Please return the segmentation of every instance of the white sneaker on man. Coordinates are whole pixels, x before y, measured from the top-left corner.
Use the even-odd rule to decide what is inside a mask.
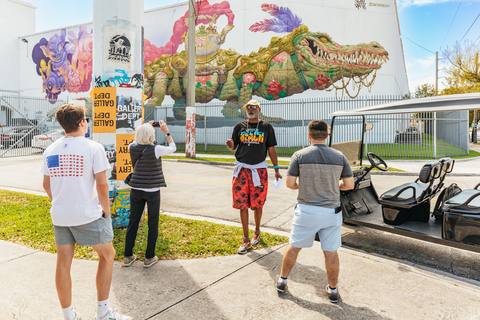
[[[97,315],[96,317],[96,320],[130,320],[134,319],[132,317],[120,314],[113,306],[112,309],[110,309],[108,313],[105,317],[101,318],[100,319]]]

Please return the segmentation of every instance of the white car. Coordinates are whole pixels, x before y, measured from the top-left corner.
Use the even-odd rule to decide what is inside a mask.
[[[32,137],[32,144],[31,146],[35,148],[45,149],[55,141],[64,136],[65,136],[65,131],[62,129],[58,129],[56,130],[52,130],[40,135],[36,135]]]

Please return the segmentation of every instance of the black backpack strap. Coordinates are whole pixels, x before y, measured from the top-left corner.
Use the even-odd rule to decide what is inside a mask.
[[[432,213],[432,216],[437,217],[442,215],[443,211],[443,207],[445,194],[446,193],[446,189],[445,187],[439,195],[436,202],[434,209]]]

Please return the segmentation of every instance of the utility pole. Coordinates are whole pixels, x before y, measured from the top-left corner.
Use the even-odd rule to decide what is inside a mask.
[[[195,59],[196,55],[195,32],[196,22],[195,7],[195,0],[189,0],[188,29],[187,54],[188,54],[187,67],[187,78],[186,101],[186,135],[185,156],[188,158],[196,158],[196,152],[195,115]]]
[[[438,95],[438,50],[436,53],[436,67],[435,72],[436,70],[435,85],[435,95]]]

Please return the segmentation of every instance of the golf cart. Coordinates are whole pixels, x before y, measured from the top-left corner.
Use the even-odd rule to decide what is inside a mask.
[[[392,188],[379,196],[374,187],[371,172],[373,168],[387,172],[388,166],[384,160],[372,153],[365,154],[371,166],[363,166],[365,133],[372,128],[372,124],[366,122],[366,116],[373,115],[449,111],[475,109],[480,108],[480,93],[407,100],[381,105],[353,110],[338,111],[332,114],[329,143],[331,147],[343,152],[353,167],[357,166],[360,169],[354,169],[355,186],[353,190],[341,192],[341,204],[344,224],[363,226],[418,239],[471,251],[480,252],[480,183],[473,189],[464,190],[449,199],[444,198],[446,187],[444,183],[446,176],[454,170],[455,161],[448,157],[428,162],[422,167],[418,177],[410,182]],[[348,119],[343,125],[343,129],[357,128],[360,132],[356,140],[335,143],[336,136],[341,132],[342,123],[339,119]],[[437,204],[432,215],[431,204],[435,197]]]

